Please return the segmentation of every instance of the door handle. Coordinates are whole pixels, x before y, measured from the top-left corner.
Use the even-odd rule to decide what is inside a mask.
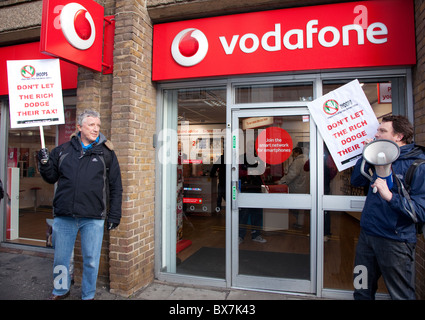
[[[237,189],[238,181],[232,181],[231,191],[232,203],[232,210],[236,208],[237,208]]]

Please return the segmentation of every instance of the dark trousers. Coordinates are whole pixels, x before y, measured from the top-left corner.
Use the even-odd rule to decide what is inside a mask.
[[[363,271],[368,271],[362,276],[367,276],[367,288],[355,289],[353,297],[357,300],[371,300],[375,299],[375,294],[378,288],[378,279],[382,276],[389,293],[392,299],[416,299],[415,292],[415,243],[406,243],[369,235],[361,230],[356,250],[356,254],[354,266],[360,266]],[[354,273],[354,283],[356,283],[356,277],[361,277],[360,272],[358,274]]]
[[[252,226],[252,231],[251,235],[252,239],[254,239],[261,234],[260,230],[262,225],[263,215],[263,209],[259,208],[239,208],[239,236],[243,239],[246,233],[246,227],[248,223],[249,219]]]

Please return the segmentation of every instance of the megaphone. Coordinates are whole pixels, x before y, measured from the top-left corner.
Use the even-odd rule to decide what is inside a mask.
[[[394,142],[390,140],[383,139],[379,140],[375,140],[365,146],[363,150],[363,159],[360,170],[362,175],[368,178],[373,183],[373,178],[369,174],[364,171],[365,161],[375,166],[377,176],[382,179],[386,180],[389,189],[391,189],[393,185],[392,173],[391,168],[391,164],[396,160],[397,160],[400,154],[400,149],[398,145]],[[377,190],[375,186],[373,191],[375,194]]]

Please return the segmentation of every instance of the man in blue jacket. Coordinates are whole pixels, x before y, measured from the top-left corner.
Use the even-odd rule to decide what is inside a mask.
[[[377,177],[375,172],[373,184],[361,174],[360,169],[362,158],[358,160],[351,177],[351,183],[355,186],[363,186],[370,185],[360,222],[361,229],[357,246],[354,266],[364,268],[359,270],[367,271],[367,283],[363,283],[354,290],[354,299],[374,299],[377,288],[378,279],[382,275],[390,295],[392,299],[415,299],[415,263],[416,225],[407,211],[408,205],[405,198],[399,193],[398,184],[394,181],[392,188],[388,188],[386,180]],[[383,118],[375,136],[376,139],[385,139],[393,141],[400,147],[400,156],[392,165],[392,172],[403,182],[408,169],[415,159],[425,157],[422,151],[412,143],[413,133],[413,128],[408,119],[402,116],[388,116]],[[417,170],[411,184],[411,199],[419,221],[425,221],[425,184],[423,178],[424,171],[423,166]],[[369,169],[371,165],[366,165],[365,172]],[[377,187],[377,192],[373,193],[373,187]],[[359,276],[355,270],[354,277]]]
[[[72,136],[71,140],[53,149],[49,156],[47,149],[39,150],[39,169],[44,180],[49,183],[57,183],[53,204],[54,221],[52,239],[55,250],[54,257],[54,287],[50,300],[64,299],[69,295],[70,284],[69,267],[77,233],[80,232],[83,267],[81,290],[83,300],[94,299],[104,230],[104,223],[106,219],[108,230],[114,229],[119,225],[121,217],[122,191],[121,173],[118,161],[111,144],[100,131],[101,123],[99,113],[91,110],[86,110],[78,116],[77,123],[78,133]]]

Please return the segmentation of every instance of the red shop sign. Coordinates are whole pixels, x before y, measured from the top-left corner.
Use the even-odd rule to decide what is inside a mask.
[[[375,0],[266,11],[160,24],[154,26],[153,57],[153,81],[229,75],[306,70],[384,66],[411,65],[416,64],[415,43],[414,12],[412,0]]]
[[[104,17],[104,8],[97,3],[91,0],[43,0],[43,9],[40,48],[41,52],[47,54],[69,61],[96,71],[102,71],[102,66],[103,31]]]

